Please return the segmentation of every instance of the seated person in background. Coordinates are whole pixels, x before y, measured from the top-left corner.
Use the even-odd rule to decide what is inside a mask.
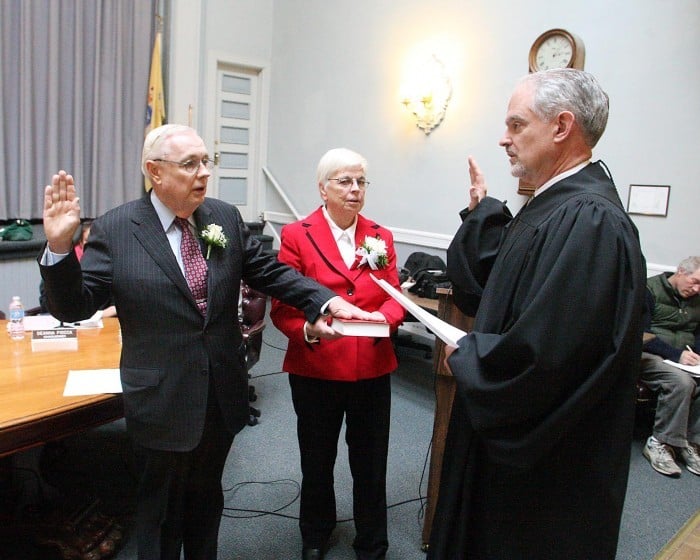
[[[86,244],[93,221],[92,219],[84,219],[81,224],[81,231],[79,240],[75,243],[74,248],[75,254],[79,261],[81,260],[83,253],[85,244]],[[40,311],[42,314],[49,313],[48,309],[47,300],[44,288],[44,282],[42,278],[40,285],[40,298],[39,296]],[[109,305],[102,310],[102,317],[113,317],[117,315],[115,305]]]
[[[674,460],[678,449],[687,469],[700,476],[700,380],[687,372],[662,361],[666,359],[685,365],[700,365],[700,260],[700,255],[682,260],[675,273],[665,273],[649,278],[647,282],[647,323],[644,330],[657,336],[643,346],[641,370],[641,380],[653,390],[659,392],[652,437],[648,438],[643,453],[657,472],[673,477],[680,477],[681,470]]]
[[[79,261],[81,260],[83,254],[84,246],[87,241],[93,220],[87,219],[81,222],[81,231],[80,238],[74,246],[74,250]]]

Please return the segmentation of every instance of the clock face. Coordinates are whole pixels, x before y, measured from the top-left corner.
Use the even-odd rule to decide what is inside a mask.
[[[543,41],[537,51],[535,59],[538,70],[545,70],[555,68],[566,68],[572,60],[573,56],[573,47],[570,41],[565,36],[559,35],[552,35]]]

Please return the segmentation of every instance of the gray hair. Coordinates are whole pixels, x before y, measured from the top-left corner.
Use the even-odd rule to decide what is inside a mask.
[[[568,68],[566,69],[553,69],[530,74],[521,79],[521,83],[527,83],[532,85],[534,89],[534,98],[532,110],[537,116],[546,122],[550,121],[563,111],[570,111],[574,116],[583,133],[587,145],[591,148],[595,146],[605,130],[607,124],[609,108],[609,98],[593,75],[583,71]]]
[[[192,127],[180,124],[166,124],[151,130],[145,138],[143,146],[141,162],[141,169],[144,176],[148,178],[148,173],[145,165],[146,161],[161,158],[166,155],[162,150],[163,143],[168,139],[174,135],[185,132],[196,132]]]
[[[367,161],[362,155],[346,148],[336,148],[328,151],[320,159],[317,170],[317,179],[319,184],[326,184],[333,173],[340,169],[356,165],[360,165],[365,175],[367,171]]]
[[[700,267],[700,256],[690,256],[681,261],[677,268],[678,273],[692,274],[696,272]]]

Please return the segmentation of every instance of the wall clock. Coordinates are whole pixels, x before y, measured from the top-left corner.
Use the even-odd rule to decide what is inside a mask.
[[[563,29],[556,28],[543,32],[532,44],[529,54],[529,72],[535,72],[555,68],[573,68],[583,70],[585,58],[585,49],[582,39]]]

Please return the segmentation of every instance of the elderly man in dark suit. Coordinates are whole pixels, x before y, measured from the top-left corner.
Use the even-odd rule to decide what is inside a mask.
[[[121,373],[127,430],[134,441],[139,475],[136,521],[139,560],[179,560],[183,547],[186,559],[211,560],[217,557],[217,539],[223,504],[221,474],[235,434],[245,425],[249,414],[244,348],[237,318],[240,281],[301,309],[323,337],[339,337],[326,323],[325,309],[334,315],[368,319],[370,315],[347,303],[332,291],[307,278],[263,252],[261,245],[250,235],[236,207],[205,197],[212,164],[204,142],[193,129],[179,125],[165,125],[150,132],[143,145],[142,170],[154,188],[144,198],[119,206],[95,220],[80,265],[72,247],[72,236],[79,224],[80,208],[73,177],[61,170],[45,189],[44,222],[48,246],[39,259],[51,313],[61,320],[71,321],[90,316],[111,298],[117,307],[123,338]],[[204,230],[207,247],[197,246],[196,233]]]

